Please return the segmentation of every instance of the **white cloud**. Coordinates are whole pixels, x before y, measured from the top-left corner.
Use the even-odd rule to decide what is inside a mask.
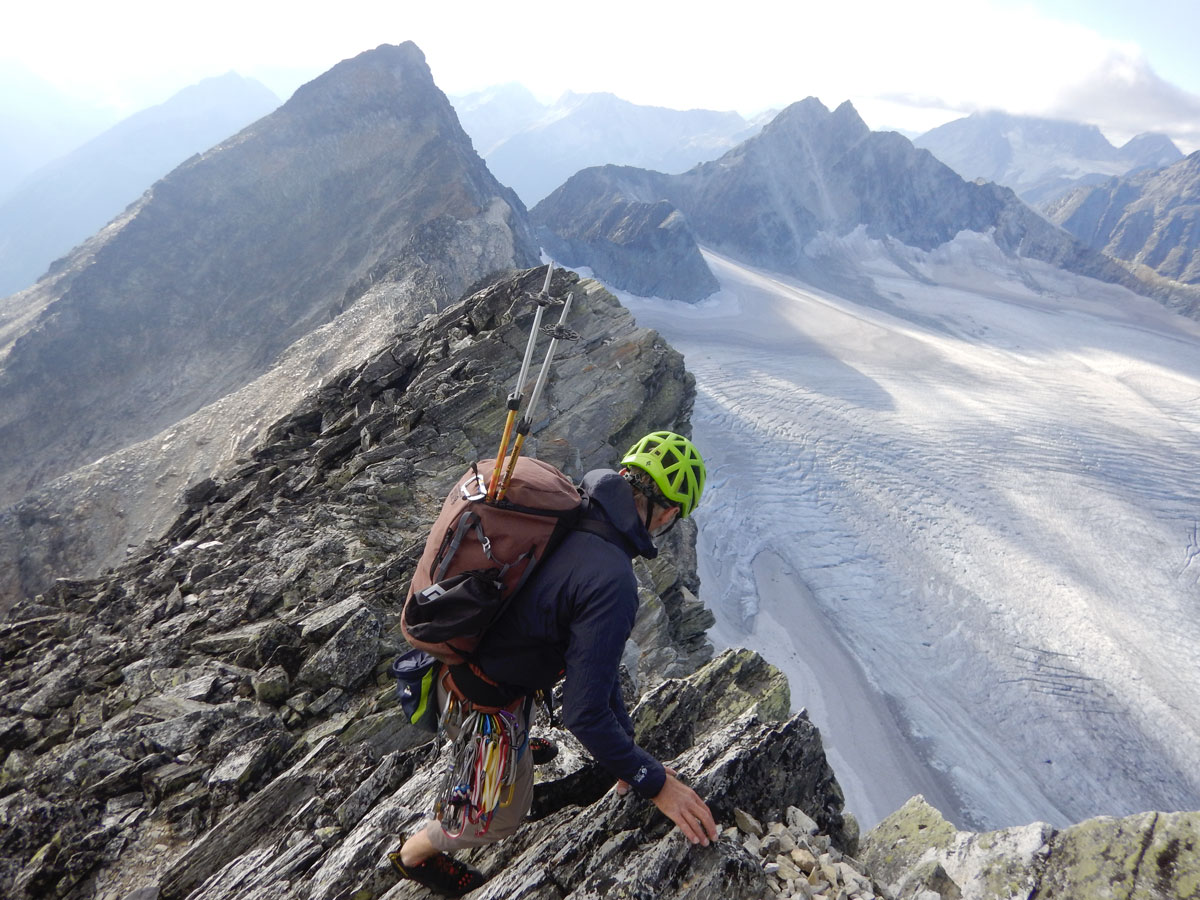
[[[1064,87],[1046,111],[1050,115],[1074,118],[1098,124],[1115,143],[1121,143],[1140,132],[1155,131],[1171,134],[1185,154],[1200,149],[1200,96],[1185,91],[1159,77],[1145,60],[1115,56],[1086,77]]]
[[[1195,98],[1154,77],[1139,48],[1004,0],[859,0],[853,2],[742,0],[715,15],[678,0],[610,0],[602,6],[526,0],[506,4],[464,0],[447,7],[410,0],[345,0],[336,7],[311,0],[212,0],[200,6],[133,0],[71,0],[57,4],[25,4],[9,12],[0,39],[0,56],[19,58],[44,77],[62,86],[125,105],[159,101],[190,82],[231,69],[260,77],[281,94],[345,58],[380,44],[414,40],[423,49],[440,86],[450,94],[518,80],[545,98],[566,91],[611,91],[633,102],[754,112],[815,95],[832,107],[850,98],[871,124],[920,130],[979,108],[1089,118],[1111,133],[1173,123],[1177,134],[1196,132]],[[1104,101],[1114,87],[1127,101]],[[1162,113],[1150,122],[1148,107]]]

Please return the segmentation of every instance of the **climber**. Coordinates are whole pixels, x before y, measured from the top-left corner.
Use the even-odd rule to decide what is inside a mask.
[[[584,522],[544,561],[480,644],[472,664],[452,667],[452,687],[444,677],[439,684],[439,702],[445,707],[452,689],[476,704],[513,709],[520,715],[528,708],[520,699],[539,690],[549,690],[564,675],[563,722],[601,766],[617,777],[616,791],[646,797],[677,825],[690,842],[707,846],[717,836],[713,816],[700,796],[634,742],[634,728],[622,700],[617,669],[637,612],[638,594],[631,560],[638,555],[653,559],[658,553],[654,540],[695,509],[704,487],[705,465],[691,440],[662,430],[643,437],[622,457],[620,472],[602,468],[586,474],[580,487],[587,501]],[[533,754],[524,752],[518,761],[515,789],[508,805],[498,807],[483,835],[470,828],[454,838],[435,819],[410,836],[391,860],[401,874],[441,893],[459,897],[486,881],[481,873],[448,853],[494,842],[515,832],[529,811],[533,797]]]

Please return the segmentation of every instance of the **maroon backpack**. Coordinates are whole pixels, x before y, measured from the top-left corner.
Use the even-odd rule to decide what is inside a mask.
[[[581,510],[581,495],[571,480],[554,467],[535,458],[519,457],[503,499],[488,502],[485,497],[495,460],[486,460],[473,466],[451,490],[431,530],[404,605],[401,620],[403,635],[414,646],[453,666],[469,660],[481,638],[536,568],[577,524]]]

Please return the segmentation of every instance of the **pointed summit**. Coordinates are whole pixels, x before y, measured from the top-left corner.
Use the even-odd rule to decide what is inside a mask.
[[[432,310],[495,269],[537,263],[536,252],[519,199],[490,176],[414,44],[380,47],[343,62],[297,91],[287,104],[202,155],[196,155],[157,182],[136,204],[60,262],[34,287],[0,303],[0,507],[58,475],[152,435],[270,371],[284,352],[298,375],[288,390],[301,390],[358,354],[367,355],[401,323]],[[353,331],[293,346],[342,314]]]

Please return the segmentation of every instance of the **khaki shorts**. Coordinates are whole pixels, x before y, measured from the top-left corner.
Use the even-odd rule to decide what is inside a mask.
[[[475,826],[468,825],[462,836],[454,837],[447,834],[436,819],[429,821],[424,828],[427,838],[436,849],[447,852],[495,843],[512,834],[520,827],[532,805],[534,781],[532,754],[526,748],[517,763],[514,785],[510,802],[497,808],[493,814],[489,828],[484,834],[477,836]],[[444,678],[438,678],[438,700],[440,712],[445,717],[450,696],[446,688]],[[527,732],[526,709],[523,703],[516,712],[519,729]],[[458,736],[458,730],[447,724],[446,732],[452,739]]]

